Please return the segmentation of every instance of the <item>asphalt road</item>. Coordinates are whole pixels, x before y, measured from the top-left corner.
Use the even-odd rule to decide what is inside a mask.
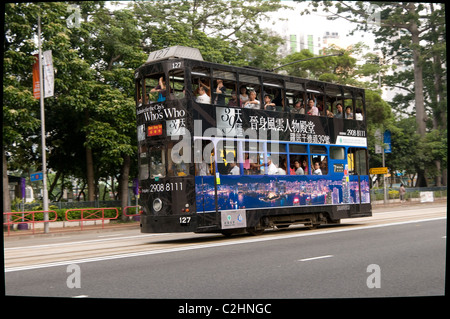
[[[301,227],[293,227],[280,231],[269,231],[261,236],[238,236],[229,238],[213,235],[181,234],[140,234],[138,230],[131,230],[93,235],[50,237],[5,241],[5,293],[11,296],[46,296],[102,298],[146,298],[219,299],[342,298],[425,296],[444,296],[445,280],[446,229],[446,205],[436,205],[428,207],[418,206],[374,213],[374,217],[343,221],[343,225],[324,227],[311,231]]]

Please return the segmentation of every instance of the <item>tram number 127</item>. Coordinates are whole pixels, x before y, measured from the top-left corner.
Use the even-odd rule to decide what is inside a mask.
[[[180,217],[180,219],[179,220],[181,225],[188,225],[190,223],[191,217]]]

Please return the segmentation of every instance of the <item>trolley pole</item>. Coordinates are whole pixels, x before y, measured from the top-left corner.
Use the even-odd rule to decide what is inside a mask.
[[[39,52],[38,56],[39,64],[39,77],[40,85],[39,83],[40,95],[40,107],[41,129],[41,146],[42,160],[43,182],[43,200],[44,220],[44,232],[47,233],[49,232],[49,226],[48,219],[49,221],[48,210],[48,199],[47,180],[46,173],[47,169],[46,164],[46,154],[45,121],[44,96],[43,83],[42,55],[41,40],[41,22],[40,11],[38,14],[38,44]]]

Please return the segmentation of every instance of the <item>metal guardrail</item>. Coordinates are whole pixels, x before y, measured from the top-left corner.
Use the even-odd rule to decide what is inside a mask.
[[[134,217],[139,216],[143,213],[142,208],[140,205],[136,205],[134,206],[128,206],[124,207],[123,212],[124,215],[128,217]],[[134,208],[135,213],[133,214],[128,214],[128,210]],[[130,211],[131,213],[131,210]]]
[[[13,212],[6,212],[2,214],[6,217],[6,222],[3,223],[4,226],[7,226],[8,232],[8,236],[10,235],[10,231],[11,225],[25,225],[32,224],[33,234],[35,233],[35,223],[53,222],[57,220],[57,213],[52,210],[48,211],[35,211]],[[54,213],[54,219],[44,220],[35,220],[35,215],[39,213]]]
[[[66,210],[65,215],[65,217],[66,221],[71,222],[80,222],[81,230],[83,230],[83,223],[86,221],[90,221],[101,220],[102,222],[102,228],[104,228],[104,221],[107,220],[117,219],[119,215],[118,209],[116,208],[82,208],[80,209],[70,209]],[[77,212],[79,211],[80,213],[80,218],[78,219],[71,219],[68,217],[68,213],[71,212]],[[105,217],[105,211],[109,211],[107,210],[112,210],[116,212],[115,216],[113,217]]]

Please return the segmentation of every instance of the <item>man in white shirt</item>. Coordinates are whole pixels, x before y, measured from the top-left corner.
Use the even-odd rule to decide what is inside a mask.
[[[244,103],[244,108],[260,109],[260,103],[256,98],[256,93],[255,91],[251,91],[249,94],[249,99],[248,101]]]
[[[207,104],[211,104],[211,99],[206,93],[203,87],[201,85],[198,90],[199,94],[196,99],[197,104],[198,103]]]
[[[240,175],[240,169],[238,165],[235,163],[233,162],[228,164],[232,167],[231,168],[229,175]]]
[[[277,175],[278,173],[278,169],[274,163],[272,162],[271,158],[268,158],[268,170],[267,174],[270,175]]]

